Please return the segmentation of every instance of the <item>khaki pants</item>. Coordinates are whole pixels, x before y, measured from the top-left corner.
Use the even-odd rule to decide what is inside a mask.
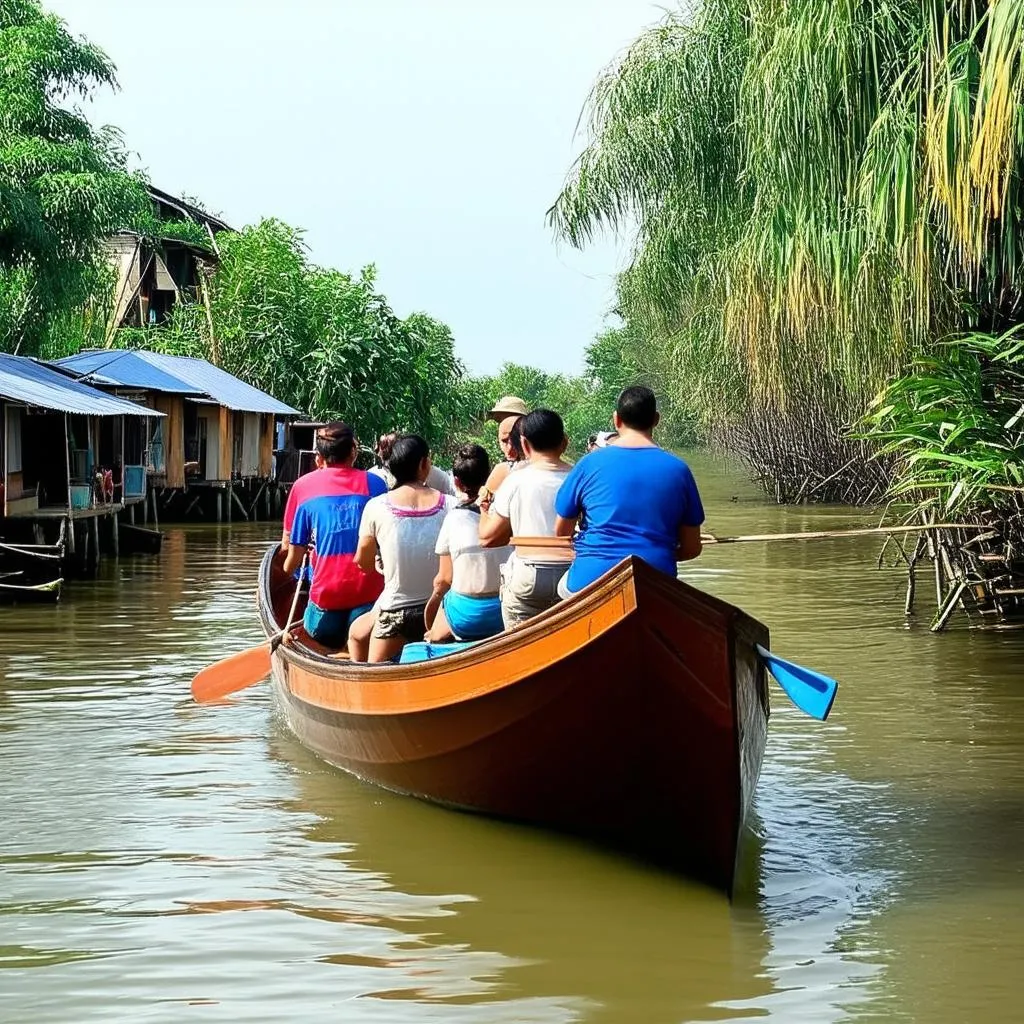
[[[501,608],[505,629],[512,629],[556,604],[560,599],[557,589],[558,583],[566,570],[565,563],[547,564],[533,564],[518,560],[514,556],[501,567]]]

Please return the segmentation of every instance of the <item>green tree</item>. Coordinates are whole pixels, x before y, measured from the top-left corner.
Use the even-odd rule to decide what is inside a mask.
[[[643,35],[597,82],[589,104],[589,142],[550,215],[560,235],[580,246],[601,230],[635,231],[634,259],[620,281],[620,306],[629,325],[656,343],[677,403],[711,429],[726,428],[747,438],[748,454],[775,475],[828,456],[840,465],[852,455],[836,438],[859,417],[877,388],[934,341],[956,330],[1000,331],[1020,316],[1022,266],[1021,158],[1024,145],[1024,6],[1017,0],[931,2],[704,0]]]
[[[113,128],[94,129],[71,101],[85,98],[98,86],[116,87],[113,64],[98,48],[69,34],[60,18],[44,13],[37,0],[0,0],[0,349],[33,354],[58,324],[65,330],[76,327],[75,316],[95,294],[102,263],[101,241],[113,232],[139,224],[152,215],[142,179],[128,172],[120,140]]]
[[[584,352],[584,372],[578,375],[548,373],[535,367],[511,363],[504,364],[496,375],[469,379],[463,386],[464,395],[461,406],[466,416],[477,410],[479,418],[466,420],[462,437],[485,445],[498,458],[495,424],[482,424],[482,414],[504,395],[517,395],[531,408],[544,407],[553,409],[562,416],[570,442],[569,457],[582,456],[589,435],[612,427],[611,418],[620,391],[626,386],[641,383],[652,387],[659,396],[662,420],[659,438],[666,446],[678,448],[693,445],[695,437],[691,424],[677,414],[660,384],[658,374],[643,364],[640,358],[647,350],[628,327],[610,327],[597,336]]]
[[[319,419],[344,418],[354,424],[365,442],[392,428],[419,432],[441,453],[467,417],[463,367],[456,357],[450,329],[423,313],[399,319],[376,287],[373,266],[353,276],[311,264],[300,231],[272,218],[240,232],[225,232],[216,236],[221,260],[208,282],[210,317],[201,303],[179,303],[165,326],[120,332],[116,343],[211,359],[224,369]]]

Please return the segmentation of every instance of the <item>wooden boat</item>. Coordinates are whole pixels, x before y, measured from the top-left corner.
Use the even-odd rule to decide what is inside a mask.
[[[638,559],[627,559],[579,594],[516,629],[447,656],[412,665],[355,665],[317,645],[300,630],[294,642],[276,647],[271,661],[274,698],[296,737],[330,763],[384,788],[446,805],[572,833],[694,875],[731,893],[744,820],[756,785],[765,745],[769,711],[766,676],[754,645],[768,646],[768,629],[737,608],[650,568]],[[259,599],[262,624],[268,638],[286,626],[295,582],[282,572],[280,556],[271,548],[262,563]]]
[[[0,540],[0,603],[45,602],[55,602],[59,600],[63,579],[61,573],[62,545],[50,545],[24,544]]]
[[[0,574],[0,603],[55,603],[59,600],[63,583],[63,578],[59,577],[46,582],[34,584],[19,582],[20,572]]]

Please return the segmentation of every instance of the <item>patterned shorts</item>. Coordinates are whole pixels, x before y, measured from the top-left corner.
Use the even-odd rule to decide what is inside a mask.
[[[399,609],[378,611],[377,618],[372,633],[373,638],[382,640],[402,637],[407,640],[422,641],[426,630],[424,615],[426,604],[422,604]]]

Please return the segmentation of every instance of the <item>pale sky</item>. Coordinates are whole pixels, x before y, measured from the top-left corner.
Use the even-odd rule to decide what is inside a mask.
[[[466,0],[181,0],[165,6],[132,0],[42,0],[45,6],[106,51],[118,67],[120,93],[103,92],[86,110],[93,122],[116,124],[156,186],[173,193],[194,195],[237,228],[272,215],[304,229],[316,263],[354,272],[368,262],[377,264],[379,285],[400,316],[421,309],[451,326],[460,356],[473,372],[491,372],[507,359],[565,372],[580,370],[582,350],[603,323],[626,246],[611,240],[581,253],[555,242],[543,218],[582,142],[573,136],[583,103],[597,73],[646,27],[662,18],[664,5],[645,0],[521,0],[513,4]]]

